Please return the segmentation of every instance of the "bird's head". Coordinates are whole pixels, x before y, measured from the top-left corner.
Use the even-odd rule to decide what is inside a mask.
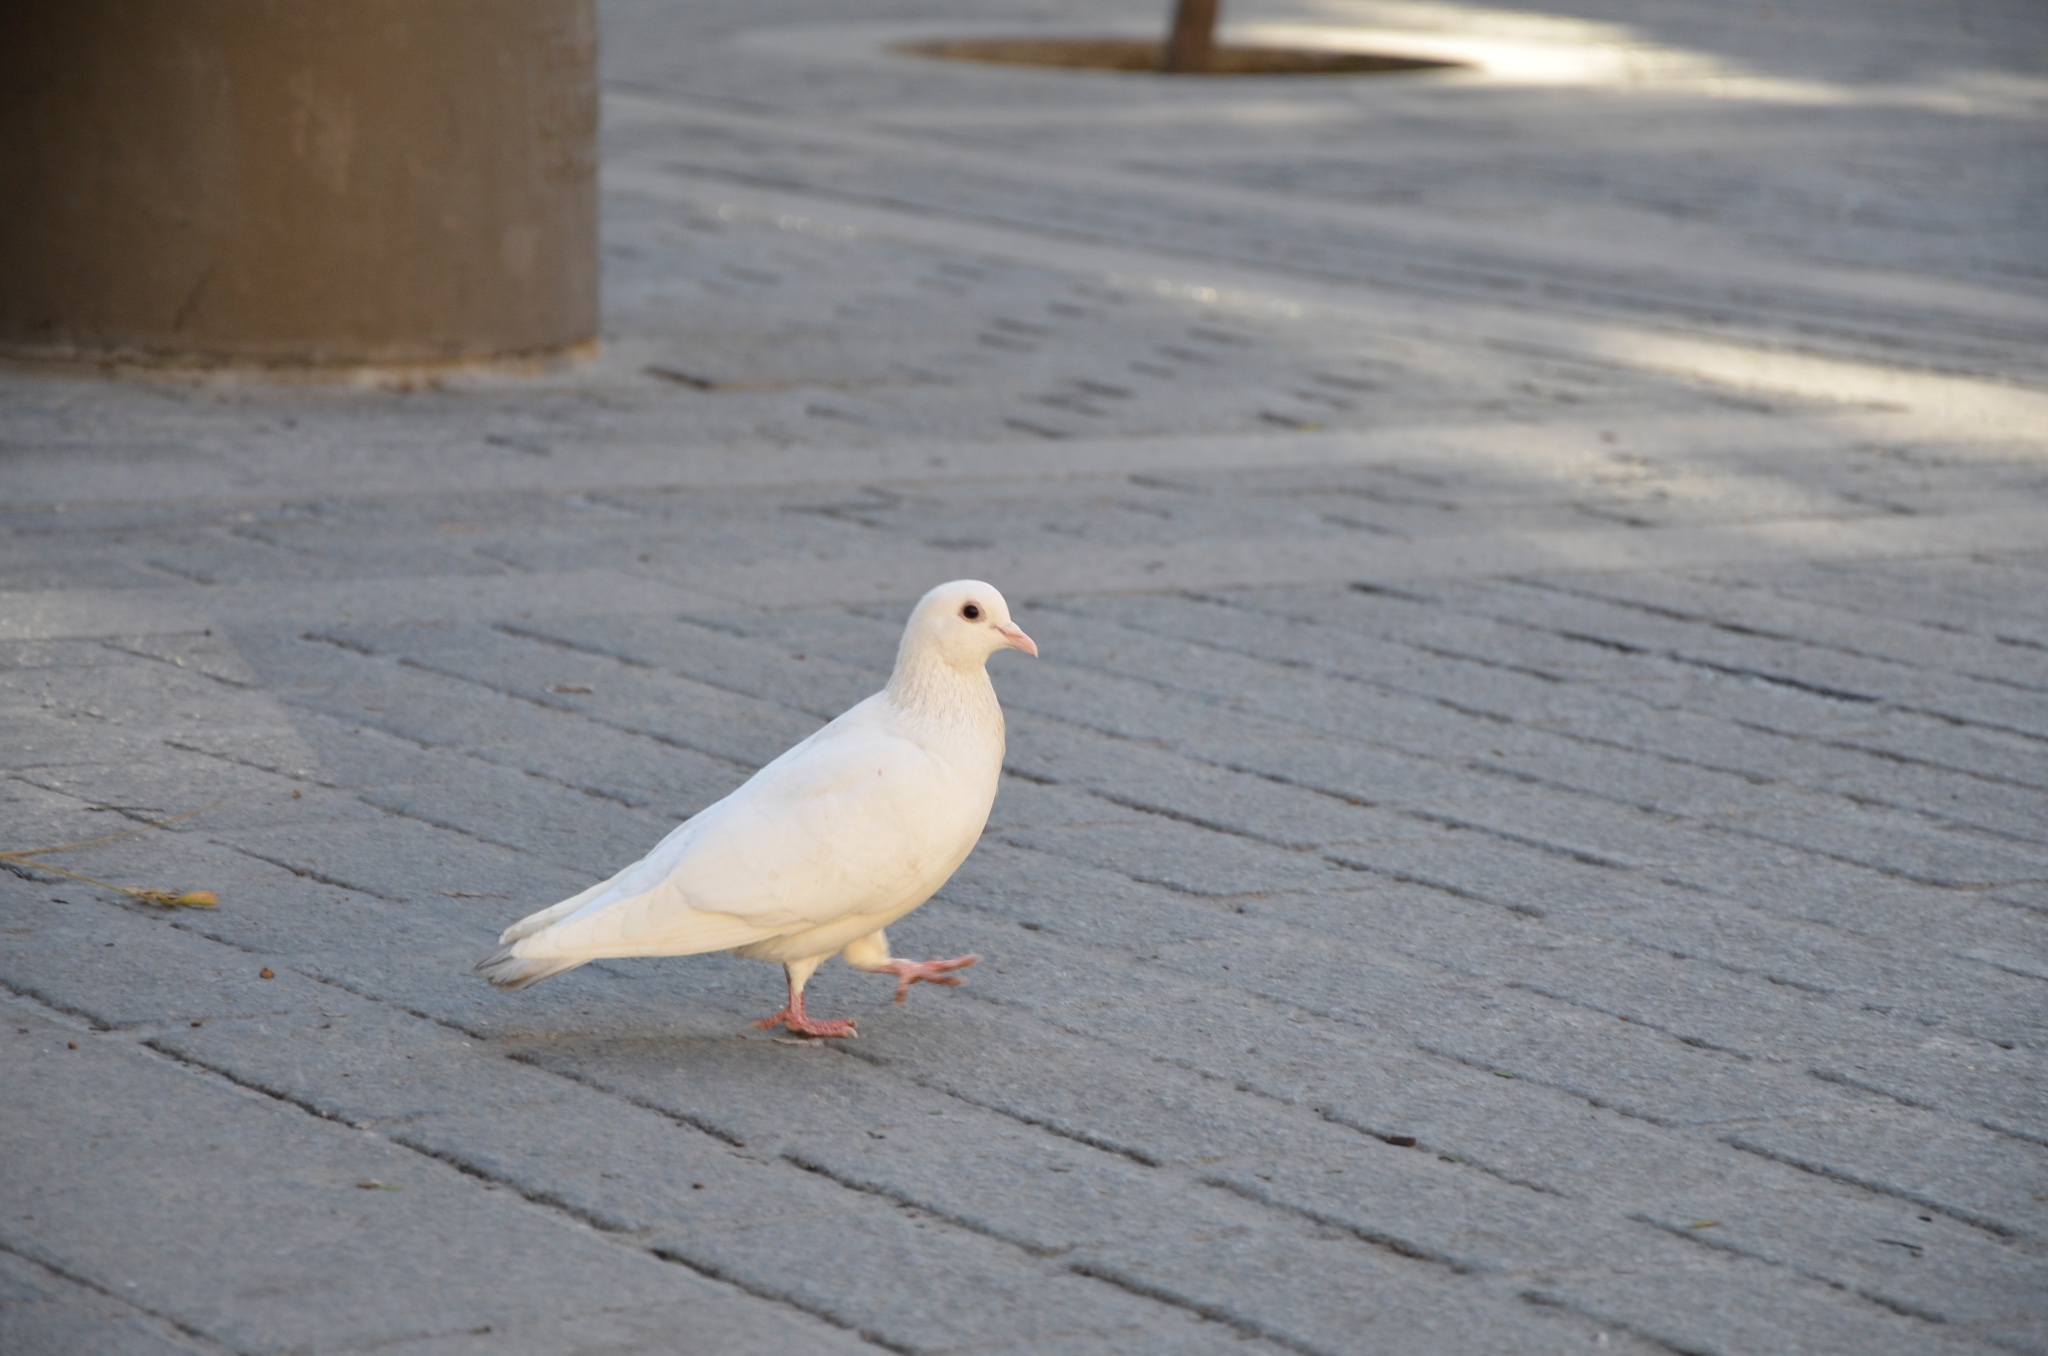
[[[898,662],[900,667],[906,660],[935,658],[960,669],[978,668],[996,651],[1010,647],[1036,657],[1037,645],[1012,620],[1005,598],[992,586],[982,581],[964,580],[943,584],[929,591],[914,608],[904,634]]]

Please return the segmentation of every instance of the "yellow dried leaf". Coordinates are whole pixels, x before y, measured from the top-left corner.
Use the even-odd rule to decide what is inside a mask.
[[[191,891],[176,893],[166,890],[142,889],[124,889],[120,887],[113,887],[136,898],[166,907],[215,907],[218,903],[217,895],[210,891]]]
[[[95,839],[49,847],[0,851],[0,860],[17,862],[36,870],[80,881],[164,907],[215,907],[218,903],[218,897],[211,891],[173,891],[119,886],[39,860],[44,856],[94,847],[118,841],[194,817],[213,807],[209,805],[165,820],[147,823],[137,828]]]

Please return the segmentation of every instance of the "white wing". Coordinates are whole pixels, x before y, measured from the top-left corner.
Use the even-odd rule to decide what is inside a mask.
[[[853,708],[769,764],[739,789],[678,827],[645,858],[598,886],[512,927],[504,937],[522,958],[672,955],[727,949],[928,896],[980,832],[988,809],[937,758],[889,727],[880,693]]]

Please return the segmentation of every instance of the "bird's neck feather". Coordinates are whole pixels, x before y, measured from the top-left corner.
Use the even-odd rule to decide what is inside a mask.
[[[900,657],[886,690],[893,704],[912,718],[946,724],[965,723],[984,725],[993,721],[999,728],[1003,718],[990,679],[981,663],[965,669],[936,656]]]

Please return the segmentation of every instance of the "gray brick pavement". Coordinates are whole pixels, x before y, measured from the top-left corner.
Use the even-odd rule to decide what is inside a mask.
[[[573,374],[368,391],[0,373],[0,848],[79,842],[200,809],[170,826],[49,859],[112,883],[217,890],[218,910],[171,913],[17,862],[1,877],[0,1350],[39,1352],[1217,1351],[2048,1351],[2048,771],[2048,420],[2037,174],[2045,30],[2031,5],[1725,8],[1572,0],[1521,13],[1360,3],[1342,21],[1497,63],[1485,76],[1191,85],[915,62],[880,50],[906,34],[1154,24],[1156,7],[823,11],[803,3],[670,7],[610,0],[605,18],[607,356]],[[1006,779],[983,847],[895,940],[905,953],[983,952],[967,986],[892,1007],[871,979],[828,967],[817,1003],[861,1017],[861,1041],[826,1049],[753,1033],[778,978],[735,958],[600,963],[513,997],[467,973],[502,924],[611,870],[881,680],[908,600],[966,573],[1004,586],[1046,658],[995,665],[1012,728]],[[1231,15],[1269,35],[1335,14],[1247,2]]]

